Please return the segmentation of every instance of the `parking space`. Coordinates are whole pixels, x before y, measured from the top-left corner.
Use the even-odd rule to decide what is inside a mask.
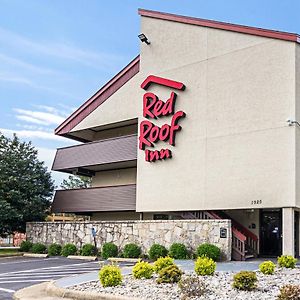
[[[72,260],[60,257],[54,257],[42,259],[38,258],[31,258],[17,257],[13,258],[0,258],[0,300],[8,300],[13,299],[12,297],[14,292],[20,289],[31,285],[38,284],[43,282],[86,273],[99,270],[99,262],[95,261],[91,262],[84,262],[80,260]]]

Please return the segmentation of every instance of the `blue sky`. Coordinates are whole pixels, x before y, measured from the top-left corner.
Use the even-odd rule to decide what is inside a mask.
[[[31,140],[38,149],[40,159],[45,161],[47,166],[51,166],[56,148],[69,145],[74,142],[53,135],[53,131],[68,115],[101,87],[108,80],[139,53],[139,41],[137,37],[139,33],[140,19],[136,9],[143,8],[246,25],[300,33],[299,13],[300,9],[300,1],[258,0],[245,1],[237,0],[183,0],[146,0],[142,1],[132,0],[107,1],[95,0],[0,0],[0,131],[6,135],[11,135],[14,131],[24,140]],[[57,185],[63,177],[53,173]]]

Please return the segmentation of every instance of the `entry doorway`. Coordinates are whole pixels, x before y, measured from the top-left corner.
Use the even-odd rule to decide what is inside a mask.
[[[260,255],[265,256],[276,257],[282,255],[282,214],[281,209],[262,209],[260,212]]]

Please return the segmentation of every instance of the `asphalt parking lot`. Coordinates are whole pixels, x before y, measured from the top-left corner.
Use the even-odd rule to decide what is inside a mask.
[[[67,277],[99,270],[99,264],[97,261],[89,262],[85,262],[81,260],[72,260],[61,257],[39,258],[11,257],[13,258],[0,258],[0,300],[9,300],[13,299],[13,293],[18,290],[23,288],[29,286],[47,281],[59,279],[63,277]]]

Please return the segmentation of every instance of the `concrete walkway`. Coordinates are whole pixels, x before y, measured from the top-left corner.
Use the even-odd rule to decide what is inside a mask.
[[[51,297],[46,294],[46,285],[49,283],[44,283],[38,285],[32,286],[19,291],[15,294],[14,298],[20,300],[41,299],[54,300],[63,299],[59,297]],[[237,262],[233,261],[229,262],[221,262],[217,263],[217,271],[222,272],[238,272],[242,270],[246,270],[253,271],[258,270],[259,265],[264,259],[255,259],[244,262]],[[92,281],[99,280],[98,275],[98,271],[92,272],[59,279],[54,282],[54,285],[59,289],[64,289],[76,285]],[[194,268],[194,260],[175,260],[175,263],[185,272],[189,273],[193,272]],[[132,266],[125,265],[121,266],[123,276],[131,273]],[[77,299],[88,299],[88,298],[78,295]],[[105,298],[100,299],[113,299],[111,298]],[[275,258],[273,261],[276,262]]]

